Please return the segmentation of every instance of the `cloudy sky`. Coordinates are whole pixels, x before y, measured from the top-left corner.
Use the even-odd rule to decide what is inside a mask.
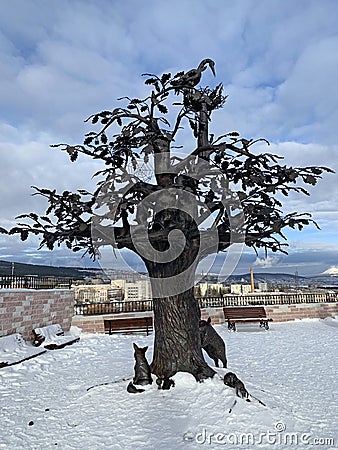
[[[146,92],[141,74],[145,72],[159,73],[186,70],[197,66],[202,59],[208,57],[216,62],[217,82],[222,82],[229,97],[225,107],[215,120],[215,126],[225,131],[239,130],[246,137],[265,137],[270,141],[273,152],[284,156],[286,165],[326,165],[338,171],[338,2],[334,0],[202,0],[147,1],[127,0],[12,0],[2,3],[0,19],[0,184],[1,188],[0,225],[7,228],[13,225],[15,216],[24,212],[43,211],[45,206],[42,198],[32,197],[31,185],[42,187],[73,190],[92,187],[91,174],[98,169],[92,161],[80,158],[77,164],[70,163],[65,153],[49,147],[53,142],[82,143],[83,133],[90,131],[83,122],[92,113],[117,107],[116,99],[124,95],[141,96]],[[311,228],[301,233],[289,232],[289,256],[273,255],[256,257],[252,252],[244,252],[236,269],[237,273],[245,273],[252,264],[256,271],[298,272],[302,275],[315,274],[338,267],[338,175],[328,175],[312,192],[311,197],[291,197],[285,204],[286,211],[310,211],[322,230]],[[36,251],[37,242],[32,240],[22,243],[18,239],[0,236],[0,259],[58,265],[85,265],[89,262],[63,249],[55,252]]]

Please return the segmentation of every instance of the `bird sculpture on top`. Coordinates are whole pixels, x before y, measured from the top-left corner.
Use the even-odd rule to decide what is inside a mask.
[[[203,59],[200,63],[196,69],[192,69],[187,72],[182,74],[177,80],[173,80],[171,83],[174,87],[181,88],[193,88],[198,85],[201,79],[202,72],[206,70],[208,65],[211,70],[214,76],[216,76],[215,69],[215,64],[213,60],[209,59]]]

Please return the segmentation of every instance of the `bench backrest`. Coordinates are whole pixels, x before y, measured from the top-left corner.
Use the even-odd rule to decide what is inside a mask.
[[[34,333],[39,336],[46,338],[46,339],[56,337],[54,336],[59,336],[64,335],[64,333],[60,324],[52,324],[54,325],[50,325],[43,327],[34,329]]]
[[[238,319],[245,318],[243,319],[250,318],[264,318],[268,317],[266,315],[265,308],[260,306],[256,307],[250,307],[243,306],[239,307],[225,307],[223,308],[224,314],[225,319]]]
[[[120,329],[131,329],[136,328],[134,329],[152,327],[153,323],[153,319],[151,315],[148,317],[124,318],[120,319],[115,319],[105,320],[105,329],[117,330]]]

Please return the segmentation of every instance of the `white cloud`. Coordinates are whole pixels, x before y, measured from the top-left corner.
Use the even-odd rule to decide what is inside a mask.
[[[261,258],[257,257],[254,263],[254,265],[265,269],[275,267],[273,266],[277,266],[280,260],[280,258],[276,257],[268,256],[265,258]]]
[[[58,191],[84,189],[93,190],[97,181],[92,179],[92,174],[98,170],[98,164],[89,159],[79,158],[79,162],[71,163],[67,154],[57,149],[49,148],[49,143],[56,140],[50,136],[42,136],[37,140],[32,140],[27,137],[27,141],[16,144],[9,140],[9,136],[15,136],[14,141],[22,139],[18,137],[18,130],[8,126],[0,128],[8,132],[7,140],[0,141],[0,151],[2,164],[0,166],[1,189],[2,199],[0,207],[0,226],[7,227],[14,224],[14,217],[20,214],[34,211],[41,213],[45,211],[48,203],[40,196],[31,196],[34,192],[30,186],[36,186],[44,188],[54,188]]]
[[[338,58],[336,49],[338,45],[338,10],[335,0],[307,0],[275,2],[260,0],[181,2],[177,0],[167,3],[151,0],[142,4],[138,1],[118,2],[99,0],[45,2],[41,0],[13,0],[3,5],[0,20],[0,183],[1,191],[0,222],[8,224],[16,214],[42,208],[40,200],[31,196],[30,185],[72,190],[92,185],[93,162],[81,159],[79,164],[70,164],[66,154],[49,148],[50,144],[60,142],[81,143],[84,132],[90,131],[83,121],[91,113],[116,107],[116,98],[124,95],[139,96],[147,94],[140,73],[186,70],[197,65],[202,58],[211,57],[216,61],[217,80],[205,71],[207,83],[223,82],[229,98],[224,110],[216,112],[212,126],[214,133],[238,130],[248,137],[266,137],[274,144],[266,150],[285,155],[285,164],[306,165],[326,165],[338,169],[337,131],[338,113]],[[322,227],[318,240],[337,242],[338,175],[329,175],[312,190],[310,198],[292,195],[285,200],[285,210],[311,211]],[[314,241],[311,232],[303,232],[304,240]]]

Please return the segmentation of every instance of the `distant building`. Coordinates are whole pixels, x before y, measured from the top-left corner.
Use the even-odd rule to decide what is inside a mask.
[[[267,292],[268,290],[268,283],[264,282],[258,282],[257,285],[258,291],[263,292]]]
[[[139,280],[134,283],[126,283],[125,286],[124,297],[125,301],[146,300],[147,300],[151,299],[152,295],[150,281],[148,280]]]
[[[233,294],[239,295],[243,295],[251,293],[251,284],[231,284],[230,287],[230,293]]]
[[[109,284],[94,284],[92,285],[75,285],[71,288],[75,291],[75,301],[78,303],[105,303],[115,301],[122,301],[122,290],[113,286]]]
[[[202,297],[220,296],[223,292],[223,284],[219,283],[213,283],[203,282],[205,283],[200,283],[198,286],[198,294]]]
[[[129,282],[124,279],[120,279],[116,280],[111,280],[110,284],[100,284],[78,285],[74,285],[73,288],[75,292],[75,300],[79,303],[88,303],[92,302],[99,303],[103,303],[117,301],[127,301],[148,300],[152,297],[150,281],[147,279],[138,280],[135,282]]]

